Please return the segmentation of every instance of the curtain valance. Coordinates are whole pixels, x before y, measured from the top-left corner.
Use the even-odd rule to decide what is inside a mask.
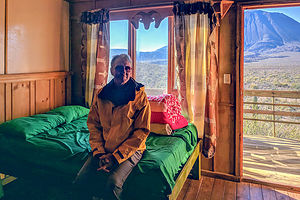
[[[105,23],[109,22],[109,11],[106,9],[100,9],[102,10],[94,11],[88,11],[82,12],[81,18],[81,22],[83,23],[90,24],[94,24]]]
[[[189,3],[187,4],[183,2],[174,2],[173,13],[176,15],[187,15],[199,13],[200,14],[207,14],[210,16],[214,13],[213,9],[210,4],[210,3],[203,2]]]
[[[203,2],[190,3],[178,2],[174,2],[174,5],[173,10],[174,16],[180,16],[196,14],[196,13],[203,14],[207,14],[210,21],[210,28],[212,29],[215,25],[217,23],[217,19],[214,13],[215,13],[213,7],[209,4],[211,3]]]

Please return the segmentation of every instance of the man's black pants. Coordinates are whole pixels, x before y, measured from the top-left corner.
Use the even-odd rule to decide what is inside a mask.
[[[126,180],[134,167],[135,167],[142,157],[142,152],[138,151],[134,154],[127,160],[122,163],[117,167],[108,173],[103,171],[97,171],[98,165],[99,160],[90,155],[89,159],[86,162],[84,166],[80,171],[80,172],[76,178],[75,184],[79,190],[83,189],[86,194],[85,198],[86,200],[88,195],[98,196],[106,200],[112,200],[117,199],[117,200],[121,199],[122,189],[123,191],[123,185]]]

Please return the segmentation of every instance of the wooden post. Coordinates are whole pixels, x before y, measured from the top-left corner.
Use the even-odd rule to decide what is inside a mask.
[[[128,53],[131,58],[132,62],[132,77],[135,78],[136,76],[136,31],[133,25],[129,21],[128,27],[129,25],[128,42]]]
[[[274,106],[275,102],[275,98],[273,95],[272,100],[272,105],[273,103],[272,107],[273,115],[272,114],[273,126],[273,137],[276,137],[275,120],[275,111],[274,113],[275,109],[275,104]]]

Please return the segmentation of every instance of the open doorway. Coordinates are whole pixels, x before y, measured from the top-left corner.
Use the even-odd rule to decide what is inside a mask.
[[[298,6],[288,7],[256,8],[244,10],[244,50],[243,77],[241,77],[243,81],[243,151],[243,178],[283,185],[300,187],[300,5]]]

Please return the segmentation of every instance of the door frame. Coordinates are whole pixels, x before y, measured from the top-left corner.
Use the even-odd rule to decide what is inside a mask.
[[[251,1],[237,2],[236,35],[236,79],[236,118],[235,122],[236,126],[235,141],[236,141],[235,148],[235,176],[239,178],[240,181],[244,180],[249,181],[243,178],[243,94],[244,90],[243,87],[244,79],[243,81],[244,73],[244,11],[250,9],[274,8],[279,7],[291,7],[300,6],[299,0],[298,1],[294,0],[286,0],[286,2],[282,2],[285,0],[257,1]],[[266,183],[269,185],[271,183]]]

